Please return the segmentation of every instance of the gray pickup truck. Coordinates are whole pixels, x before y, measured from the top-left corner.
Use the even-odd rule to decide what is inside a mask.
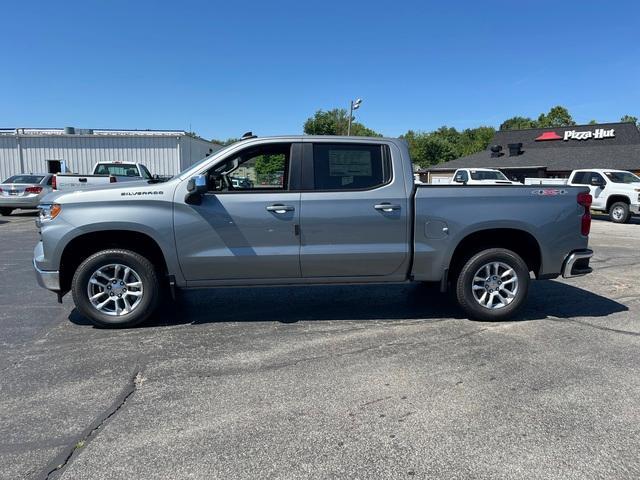
[[[62,296],[70,290],[78,310],[98,326],[133,326],[150,316],[166,292],[174,293],[176,289],[231,286],[421,282],[439,282],[441,290],[454,289],[458,303],[470,318],[489,320],[508,319],[525,301],[531,276],[541,279],[578,276],[591,272],[588,244],[591,198],[586,187],[543,188],[536,186],[415,186],[408,148],[401,139],[315,136],[288,136],[268,138],[250,137],[213,154],[167,182],[142,181],[74,192],[54,193],[45,198],[37,224],[42,238],[35,248],[33,261],[39,284]]]

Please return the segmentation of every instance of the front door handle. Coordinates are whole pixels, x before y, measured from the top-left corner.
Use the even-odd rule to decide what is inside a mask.
[[[395,210],[400,210],[402,206],[393,204],[387,203],[383,203],[374,205],[375,210],[380,210],[386,212],[391,212]]]
[[[276,204],[265,207],[267,211],[272,212],[279,214],[283,214],[290,211],[294,211],[295,209],[293,206],[280,204]]]

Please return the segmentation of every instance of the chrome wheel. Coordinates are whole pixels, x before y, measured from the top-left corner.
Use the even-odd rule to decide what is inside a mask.
[[[87,286],[87,292],[88,298],[94,308],[104,314],[114,316],[121,316],[129,313],[139,306],[144,295],[143,284],[139,275],[130,267],[120,264],[108,264],[97,269],[90,277]]]
[[[472,285],[472,292],[475,299],[481,306],[493,310],[503,308],[510,304],[515,298],[518,291],[518,279],[515,270],[507,264],[502,262],[490,262],[480,267],[476,272],[473,278]]]
[[[614,220],[619,221],[623,219],[625,214],[625,211],[623,207],[617,206],[612,209],[612,210],[611,214],[614,219]]]

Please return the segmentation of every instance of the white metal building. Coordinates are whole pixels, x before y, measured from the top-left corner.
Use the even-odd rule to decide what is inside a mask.
[[[68,171],[83,174],[90,174],[95,163],[101,161],[131,161],[143,163],[152,174],[165,175],[174,175],[183,169],[222,147],[218,145],[189,135],[182,131],[124,130],[88,130],[68,127],[63,129],[36,129],[32,128],[0,129],[0,180],[19,173],[40,172],[58,173],[64,165]]]

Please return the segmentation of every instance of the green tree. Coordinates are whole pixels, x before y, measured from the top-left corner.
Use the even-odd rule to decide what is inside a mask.
[[[537,120],[537,126],[540,128],[562,127],[575,125],[575,122],[567,109],[561,106],[553,106],[547,114],[541,113]]]
[[[504,130],[536,128],[537,126],[536,121],[528,117],[515,116],[506,120],[500,125],[499,129]]]
[[[426,167],[451,160],[457,157],[452,144],[446,140],[443,135],[438,136],[435,132],[416,132],[411,130],[402,136],[408,143],[410,154],[413,162],[421,167]]]
[[[334,109],[328,111],[318,110],[313,117],[308,118],[304,124],[304,133],[312,135],[347,135],[349,116],[348,112],[344,109]],[[360,136],[382,136],[382,135],[366,127],[362,123],[352,121],[351,130],[351,135]]]
[[[465,156],[485,150],[489,145],[495,134],[495,128],[487,126],[481,126],[476,128],[463,130],[460,135],[456,150],[457,156]]]
[[[279,173],[283,172],[285,167],[285,160],[284,155],[280,154],[265,154],[257,157],[255,163],[255,170],[258,175],[267,175]]]
[[[594,125],[598,124],[597,120],[593,119],[591,120],[590,120],[588,124],[590,125]]]
[[[637,125],[640,129],[640,124],[637,117],[629,115],[623,115],[620,120],[620,122],[629,123],[633,123]]]

